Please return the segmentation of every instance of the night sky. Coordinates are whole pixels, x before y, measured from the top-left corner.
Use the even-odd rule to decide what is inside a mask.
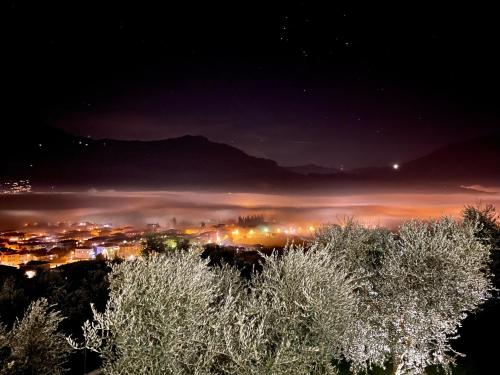
[[[36,126],[52,125],[76,134],[100,138],[135,139],[149,140],[192,134],[206,135],[211,140],[231,144],[253,155],[271,158],[283,165],[314,163],[326,166],[350,168],[401,162],[420,156],[444,144],[490,133],[499,129],[500,110],[499,33],[497,11],[474,3],[450,6],[413,2],[398,6],[333,2],[335,7],[322,5],[318,2],[272,2],[244,1],[199,3],[183,1],[181,6],[153,6],[143,1],[127,7],[121,2],[88,1],[10,1],[2,23],[2,88],[5,93],[3,126],[29,130]]]

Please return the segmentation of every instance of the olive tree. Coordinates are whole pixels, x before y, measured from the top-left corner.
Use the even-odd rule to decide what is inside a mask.
[[[463,319],[489,297],[491,287],[489,269],[489,248],[478,241],[475,236],[477,225],[470,223],[463,224],[447,218],[433,222],[410,221],[402,225],[397,233],[392,234],[380,229],[371,230],[349,222],[346,226],[329,227],[320,232],[314,246],[323,246],[342,258],[348,270],[361,279],[358,295],[358,308],[350,326],[350,343],[345,347],[344,356],[351,362],[353,371],[367,370],[374,365],[383,367],[391,362],[393,374],[421,374],[427,366],[436,365],[446,368],[453,363],[456,354],[449,341],[457,336],[457,331]]]
[[[379,343],[383,341],[385,333],[380,324],[381,320],[380,311],[376,303],[379,294],[376,290],[376,283],[387,249],[393,246],[394,236],[387,230],[383,228],[368,228],[351,219],[339,225],[327,225],[320,227],[310,248],[319,248],[329,252],[341,264],[343,269],[358,283],[355,291],[357,304],[356,310],[351,316],[346,343],[343,349],[344,358],[349,361],[354,372],[370,369],[373,365],[384,366],[388,355],[380,349]]]
[[[332,359],[339,359],[350,317],[356,306],[353,292],[354,284],[329,253],[320,250],[308,251],[300,247],[291,247],[280,256],[276,253],[265,258],[262,272],[254,275],[249,284],[245,284],[234,269],[227,267],[210,269],[197,253],[179,252],[168,255],[157,255],[113,266],[110,278],[111,289],[109,302],[104,313],[94,312],[94,320],[84,324],[85,347],[100,353],[104,359],[103,371],[107,374],[161,373],[175,374],[333,374]],[[74,347],[80,347],[71,340]]]
[[[491,247],[491,263],[490,267],[493,274],[493,284],[496,289],[500,288],[500,217],[493,205],[482,205],[480,204],[476,206],[466,206],[463,211],[462,214],[464,222],[470,224],[477,223],[478,227],[476,234],[476,238],[484,244]]]
[[[201,259],[198,254],[190,252],[175,252],[167,256],[156,254],[130,262],[113,265],[110,277],[110,296],[105,311],[100,313],[94,309],[94,321],[84,323],[85,347],[101,354],[104,360],[103,371],[107,374],[210,374],[222,355],[221,344],[215,331],[221,331],[220,325],[224,324],[219,313],[226,301],[225,294],[232,295],[233,284],[237,289],[239,280],[237,274],[228,269],[221,271],[211,271],[207,266],[207,261]],[[80,347],[70,338],[70,342],[75,348]],[[227,304],[233,303],[228,299]]]
[[[345,344],[345,333],[356,306],[353,291],[356,285],[330,253],[321,249],[308,249],[292,246],[281,254],[275,253],[264,258],[262,273],[254,275],[249,292],[235,314],[235,324],[224,327],[225,349],[230,360],[224,370],[228,374],[266,374],[270,375],[291,374],[331,374],[336,372],[332,361],[341,359],[341,352]]]
[[[65,335],[57,330],[63,319],[60,313],[49,305],[46,299],[42,298],[31,303],[21,320],[16,321],[10,332],[0,328],[0,347],[3,346],[5,355],[0,373],[5,374],[60,374],[65,371],[65,367],[71,348],[68,344]]]
[[[381,273],[380,291],[382,304],[385,308],[387,336],[387,343],[390,348],[394,373],[419,372],[429,365],[440,365],[446,367],[454,362],[453,350],[449,342],[451,338],[456,337],[458,328],[467,315],[476,310],[481,303],[488,299],[491,287],[489,271],[489,248],[477,241],[475,235],[476,225],[463,225],[450,219],[443,219],[435,222],[427,223],[414,221],[404,224],[399,231],[399,238],[385,256]]]
[[[10,351],[8,343],[8,333],[6,327],[0,321],[0,374],[3,374],[6,368],[7,368],[8,358]]]
[[[469,205],[464,207],[462,214],[464,222],[470,224],[478,223],[478,229],[476,232],[476,237],[482,242],[491,246],[495,250],[500,250],[500,218],[496,211],[495,205],[484,205],[471,206]]]

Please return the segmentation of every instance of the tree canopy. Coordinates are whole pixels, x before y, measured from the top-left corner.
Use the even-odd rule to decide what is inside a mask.
[[[322,228],[312,242],[305,246],[290,246],[282,251],[260,256],[262,266],[247,280],[240,277],[235,269],[224,265],[211,266],[194,251],[174,251],[150,256],[113,266],[110,281],[110,299],[104,312],[94,311],[94,319],[84,324],[85,347],[101,354],[105,361],[104,372],[109,374],[146,372],[176,374],[327,374],[336,372],[335,363],[347,361],[354,372],[392,365],[393,374],[418,374],[430,366],[450,367],[457,354],[451,345],[463,320],[490,297],[489,245],[478,239],[479,223],[475,220],[461,222],[446,218],[436,221],[408,221],[394,233],[381,228],[366,228],[352,221]]]

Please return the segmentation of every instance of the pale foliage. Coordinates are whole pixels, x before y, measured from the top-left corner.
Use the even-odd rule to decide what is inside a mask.
[[[94,310],[94,320],[84,324],[85,347],[102,354],[105,374],[247,374],[253,375],[331,374],[337,372],[333,364],[343,359],[351,363],[352,371],[359,372],[391,363],[395,374],[419,374],[432,365],[447,366],[453,363],[455,353],[450,345],[463,319],[489,297],[491,287],[488,267],[490,250],[475,239],[477,226],[445,219],[435,222],[407,222],[395,234],[381,228],[369,229],[351,221],[341,226],[328,226],[319,231],[317,238],[305,248],[296,246],[263,258],[263,269],[246,284],[232,267],[212,268],[194,252],[180,252],[167,255],[156,255],[113,266],[110,281],[111,288],[110,299],[103,314]]]
[[[0,321],[0,373],[1,375],[4,371],[5,366],[6,367],[8,362],[7,361],[9,352],[8,333],[6,327]]]
[[[85,344],[87,348],[101,353],[105,360],[104,373],[111,374],[321,374],[335,373],[330,361],[340,355],[343,335],[350,315],[354,310],[353,285],[327,252],[312,251],[305,253],[303,248],[290,248],[281,258],[275,255],[266,258],[263,272],[253,279],[251,287],[245,286],[235,271],[227,267],[212,269],[196,253],[176,253],[169,256],[159,255],[114,266],[112,271],[110,300],[104,313],[94,312],[94,321],[84,325]]]
[[[0,322],[0,350],[6,346],[8,345],[7,332],[5,325]]]
[[[327,251],[315,250],[304,251],[302,247],[290,247],[281,257],[276,253],[266,258],[262,272],[253,279],[249,294],[244,299],[236,314],[236,323],[223,328],[228,356],[231,360],[225,370],[232,374],[325,374],[336,373],[331,361],[340,358],[341,349],[344,345],[345,331],[355,307],[353,295],[354,284],[340,267],[337,261]]]
[[[7,333],[3,329],[3,335],[0,331],[0,342],[4,336],[4,347],[8,348],[9,352],[3,367],[0,371],[0,373],[11,374],[22,374],[26,373],[47,374],[61,374],[65,370],[64,366],[67,360],[71,348],[68,344],[64,335],[57,330],[63,318],[59,312],[51,308],[46,299],[42,298],[30,304],[22,320],[16,321],[11,331]]]
[[[219,323],[216,318],[219,303],[224,303],[221,299],[221,293],[224,288],[228,288],[226,278],[218,278],[196,254],[184,252],[169,256],[155,255],[142,259],[113,266],[110,278],[110,299],[103,315],[94,311],[94,322],[85,322],[84,333],[87,348],[101,353],[105,361],[103,372],[110,374],[197,374],[209,373],[217,356],[217,341],[212,339]]]
[[[368,230],[350,222],[344,227],[327,227],[320,235],[316,245],[327,247],[343,258],[349,271],[363,278],[362,288],[358,290],[358,312],[351,326],[351,342],[345,351],[346,358],[352,362],[354,371],[366,370],[373,365],[383,366],[388,362],[392,362],[394,374],[421,374],[427,366],[438,365],[447,369],[453,362],[455,353],[451,347],[450,340],[456,336],[462,320],[488,298],[491,287],[488,267],[490,250],[475,239],[475,233],[477,229],[476,225],[458,223],[449,218],[433,222],[410,221],[401,226],[396,236],[378,229],[367,235]]]
[[[344,358],[351,362],[351,367],[355,372],[370,369],[373,365],[384,366],[387,360],[387,351],[382,349],[385,344],[386,332],[381,323],[382,319],[380,308],[378,304],[379,292],[375,290],[382,265],[384,255],[394,244],[394,237],[389,231],[382,228],[367,228],[352,220],[348,220],[342,225],[328,225],[323,227],[316,233],[316,237],[311,247],[325,250],[332,254],[342,266],[357,282],[356,297],[357,307],[350,320],[350,324],[348,329],[347,342],[344,348]]]

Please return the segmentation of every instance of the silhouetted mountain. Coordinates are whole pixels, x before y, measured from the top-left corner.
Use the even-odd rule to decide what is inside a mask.
[[[455,143],[442,147],[420,158],[401,164],[396,171],[391,166],[383,167],[373,167],[357,169],[350,171],[354,174],[372,179],[387,181],[436,183],[449,182],[459,184],[500,183],[500,134],[494,134],[486,137],[482,137]]]
[[[334,168],[325,167],[313,164],[308,164],[304,165],[296,166],[283,167],[290,171],[300,174],[304,175],[317,174],[323,175],[336,174],[340,172],[340,171]]]
[[[83,137],[72,136],[54,128],[42,128],[27,134],[10,135],[9,142],[4,143],[4,150],[8,156],[9,163],[0,165],[0,172],[3,178],[29,178],[34,185],[63,187],[102,188],[129,187],[172,188],[209,188],[213,187],[236,188],[270,188],[292,181],[297,180],[299,176],[279,166],[274,161],[250,156],[238,149],[228,145],[212,142],[201,136],[191,136],[155,141],[123,141],[103,139],[95,140]]]
[[[418,179],[437,179],[453,181],[458,181],[464,183],[497,182],[500,180],[500,134],[493,135],[451,144],[441,148],[425,156],[403,164],[401,168],[401,171],[405,178]]]
[[[347,173],[328,168],[312,165],[293,167],[280,167],[275,161],[251,156],[229,145],[212,142],[201,136],[191,136],[155,141],[124,141],[103,139],[97,140],[68,134],[57,129],[42,126],[24,134],[21,127],[12,127],[9,134],[4,133],[2,146],[7,162],[0,164],[0,180],[28,178],[36,188],[54,188],[58,190],[65,188],[87,189],[92,188],[110,188],[189,189],[193,190],[216,189],[248,191],[282,189],[354,189],[387,186],[426,186],[452,182],[454,187],[463,184],[499,183],[500,178],[500,136],[496,135],[448,145],[416,160],[402,164],[397,171],[390,167],[357,169]]]

